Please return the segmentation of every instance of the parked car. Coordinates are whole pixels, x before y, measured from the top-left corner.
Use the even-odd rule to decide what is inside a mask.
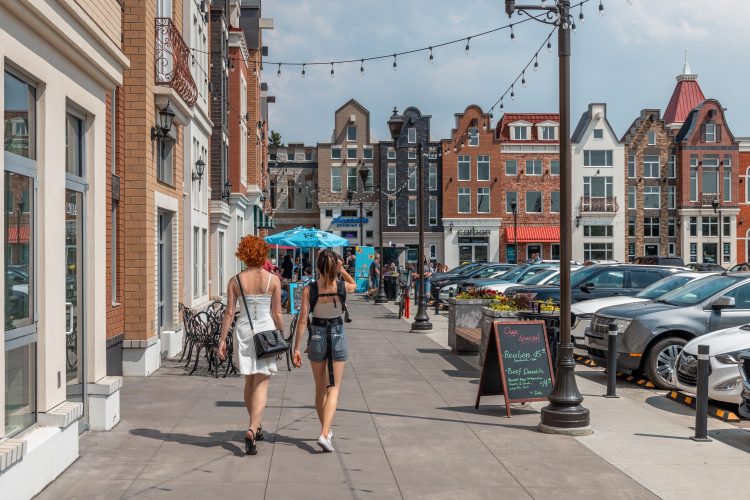
[[[750,271],[750,263],[745,262],[747,263],[742,263],[734,265],[735,266],[730,267],[729,271],[732,272],[745,272]]]
[[[722,272],[726,270],[723,267],[715,263],[690,263],[686,265],[690,269],[697,272]]]
[[[614,323],[618,326],[617,350],[619,355],[618,367],[626,371],[643,370],[651,381],[661,389],[674,389],[673,372],[680,351],[691,340],[707,333],[744,324],[750,322],[750,273],[721,273],[696,280],[647,303],[637,303],[608,307],[600,310],[592,317],[590,330],[586,332],[586,344],[590,357],[600,363],[605,363],[607,356],[607,337],[609,324]]]
[[[489,275],[498,271],[502,272],[514,267],[512,264],[487,263],[483,263],[478,266],[471,268],[467,271],[453,275],[443,275],[431,280],[431,293],[433,298],[438,298],[440,295],[440,289],[448,285],[455,284],[463,280],[478,276],[482,274]]]
[[[504,283],[518,283],[527,278],[532,277],[549,269],[555,267],[559,267],[559,264],[551,263],[543,263],[539,264],[531,264],[522,266],[518,273],[509,271],[500,273],[495,273],[491,276],[486,277],[478,275],[470,279],[459,282],[456,291],[459,293],[466,290],[481,288],[492,285]]]
[[[750,419],[750,351],[746,351],[739,356],[741,362],[739,365],[740,372],[742,377],[743,387],[740,406],[739,404],[739,412],[742,417]]]
[[[559,277],[559,270],[558,266],[553,268],[547,268],[540,272],[525,276],[519,282],[505,281],[480,286],[483,290],[499,292],[502,293],[510,287],[522,285],[540,285],[554,283]]]
[[[678,266],[685,266],[683,259],[680,257],[673,257],[651,256],[643,256],[639,257],[636,257],[633,262],[634,264],[647,265],[655,265]]]
[[[571,275],[572,303],[588,300],[614,296],[633,296],[648,286],[666,277],[686,270],[686,268],[659,266],[645,266],[630,264],[598,264],[584,267]],[[560,286],[552,286],[538,285],[513,287],[506,290],[505,294],[510,296],[521,293],[527,294],[534,300],[546,300],[550,299],[555,302],[559,302],[560,296]]]
[[[487,263],[476,262],[472,262],[458,266],[446,272],[440,273],[434,273],[431,278],[432,281],[441,279],[444,277],[453,276],[467,273],[474,269],[486,264]]]
[[[627,296],[621,295],[577,302],[571,306],[572,320],[572,328],[571,335],[575,346],[579,348],[585,348],[585,331],[589,328],[592,317],[597,311],[606,307],[630,303],[645,302],[655,299],[696,279],[707,277],[707,273],[687,272],[669,276],[652,284],[633,296]]]
[[[677,360],[675,371],[675,384],[678,389],[695,394],[697,385],[698,355],[698,345],[708,345],[710,354],[710,368],[708,397],[713,400],[737,404],[741,403],[743,385],[739,367],[741,363],[740,354],[744,351],[750,350],[750,325],[746,324],[741,326],[717,331],[702,336],[687,343],[682,350]]]

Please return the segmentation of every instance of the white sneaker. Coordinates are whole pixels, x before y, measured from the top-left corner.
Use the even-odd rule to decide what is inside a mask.
[[[330,441],[330,439],[324,436],[320,436],[317,441],[317,443],[324,452],[332,452],[335,450],[334,449]]]
[[[333,433],[332,429],[329,429],[329,431],[327,435],[327,439],[330,441],[333,437]]]

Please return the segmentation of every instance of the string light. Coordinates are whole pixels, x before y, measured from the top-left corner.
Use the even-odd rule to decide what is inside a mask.
[[[429,58],[429,63],[432,64],[434,63],[434,60],[432,47],[430,47],[429,50],[430,51]]]
[[[552,47],[551,42],[552,41],[548,40],[546,45],[547,47],[548,52],[551,53],[552,51]]]
[[[330,73],[331,78],[335,77],[334,76],[334,63],[332,62],[331,61],[330,66],[331,66]]]
[[[393,54],[393,62],[392,66],[394,72],[395,71],[397,70],[397,63],[396,54]]]
[[[600,16],[604,16],[604,7],[602,1],[603,0],[600,0],[599,7],[598,6],[598,11]]]
[[[522,73],[522,86],[525,87],[526,87],[525,72],[524,70]]]
[[[364,75],[364,61],[363,59],[361,60],[360,73],[363,77]]]
[[[466,43],[465,50],[466,55],[468,55],[470,51],[470,41],[471,37],[469,37],[466,39]]]
[[[580,6],[579,20],[579,24],[581,24],[581,26],[584,22],[583,5],[582,3]]]
[[[510,38],[512,42],[515,42],[515,36],[513,28],[513,24],[511,24],[510,27],[511,29],[510,34]]]
[[[281,64],[279,64],[278,67],[277,74],[277,78],[281,78]]]
[[[305,68],[305,64],[303,64],[302,67],[301,73],[301,77],[304,78],[306,74]]]
[[[538,61],[538,56],[536,53],[535,55],[533,69],[535,72],[537,71],[539,66]]]

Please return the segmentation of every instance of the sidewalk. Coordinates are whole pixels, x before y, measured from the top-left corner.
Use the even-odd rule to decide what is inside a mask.
[[[150,378],[128,378],[122,390],[122,422],[110,433],[88,433],[82,437],[81,457],[38,498],[340,498],[645,499],[657,497],[595,452],[591,443],[565,436],[544,435],[537,432],[538,409],[514,408],[512,419],[504,419],[500,396],[483,398],[480,410],[474,410],[478,373],[474,367],[423,334],[409,333],[407,321],[397,319],[388,309],[351,298],[352,323],[347,326],[351,356],[343,384],[339,410],[333,429],[336,454],[322,454],[315,444],[319,427],[313,404],[313,384],[308,365],[289,374],[285,368],[273,378],[264,423],[267,440],[258,444],[259,456],[243,456],[242,443],[247,417],[242,400],[241,378],[186,377],[183,368],[171,362]],[[439,339],[447,325],[443,318],[435,318],[436,330],[431,336]]]

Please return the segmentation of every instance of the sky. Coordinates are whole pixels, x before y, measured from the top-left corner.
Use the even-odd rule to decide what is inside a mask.
[[[598,16],[598,0],[583,5],[584,20],[572,37],[571,80],[572,128],[590,102],[607,102],[608,119],[620,137],[644,108],[666,108],[683,65],[686,48],[689,63],[706,97],[717,98],[725,108],[730,128],[735,137],[750,137],[750,0],[632,0],[604,0],[605,16]],[[330,65],[306,66],[306,77],[300,77],[300,67],[282,67],[282,77],[277,77],[277,66],[264,65],[264,78],[277,102],[269,105],[269,127],[281,133],[283,142],[303,142],[310,145],[331,140],[335,110],[353,97],[370,111],[372,140],[389,140],[387,121],[395,105],[401,111],[411,105],[432,116],[431,139],[447,138],[456,121],[454,115],[474,103],[488,111],[538,49],[551,29],[546,25],[533,21],[514,27],[515,43],[507,29],[471,40],[469,54],[465,54],[465,42],[434,50],[434,63],[428,64],[428,51],[399,57],[397,72],[392,69],[393,57],[366,63],[363,76],[357,63],[335,66],[335,77],[330,77]],[[264,31],[263,43],[269,47],[268,61],[307,62],[369,57],[433,45],[509,24],[502,0],[268,0],[263,2],[263,17],[274,20],[274,29]],[[556,112],[558,108],[556,34],[551,54],[544,48],[539,54],[539,70],[526,72],[527,87],[515,86],[515,100],[504,99],[505,112]],[[495,108],[493,127],[501,115]],[[522,3],[540,3],[536,0],[527,0]],[[514,14],[514,23],[523,18]],[[577,23],[579,10],[573,10]]]

